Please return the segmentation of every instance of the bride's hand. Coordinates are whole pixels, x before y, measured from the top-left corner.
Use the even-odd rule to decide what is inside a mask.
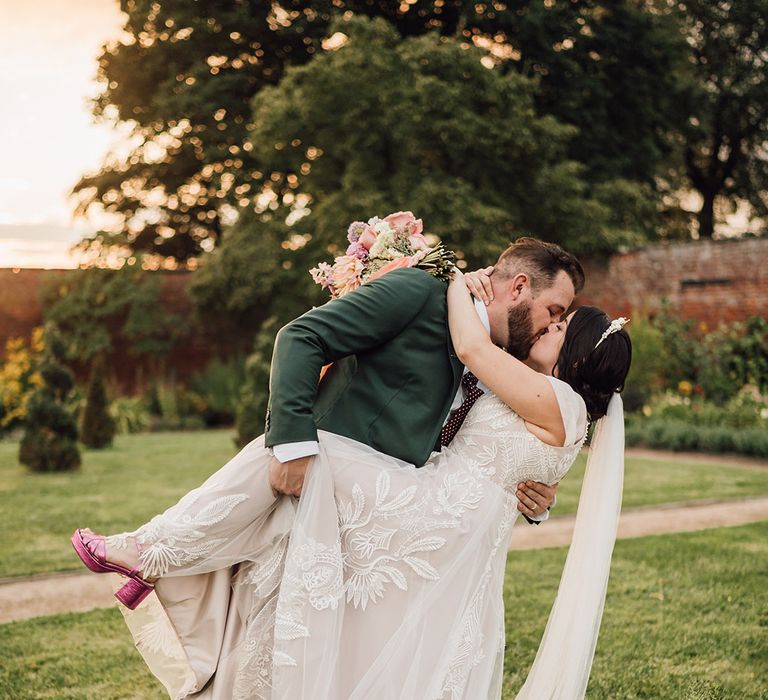
[[[475,298],[487,305],[494,299],[493,288],[491,278],[494,268],[491,266],[472,272],[467,273],[463,275],[467,287]]]

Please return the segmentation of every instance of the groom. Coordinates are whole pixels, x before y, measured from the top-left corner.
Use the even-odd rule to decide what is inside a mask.
[[[467,397],[462,385],[463,366],[454,353],[449,334],[445,284],[421,269],[397,269],[336,300],[309,311],[280,330],[275,343],[270,380],[270,396],[266,419],[265,445],[274,449],[269,478],[274,491],[298,497],[311,456],[318,454],[317,429],[346,436],[420,467],[440,444],[467,412],[459,409]],[[475,305],[494,342],[520,359],[526,359],[533,343],[564,315],[585,281],[580,262],[556,245],[525,237],[506,248],[493,268],[494,298],[487,306],[477,301]],[[545,519],[557,488],[537,483],[518,484],[519,509],[530,521]],[[319,383],[321,367],[334,363]],[[442,430],[448,420],[453,424]]]

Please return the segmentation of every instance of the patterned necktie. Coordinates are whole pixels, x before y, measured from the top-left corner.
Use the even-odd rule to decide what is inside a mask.
[[[477,386],[478,380],[475,375],[468,371],[462,376],[462,385],[464,389],[465,396],[461,405],[455,410],[441,430],[440,439],[440,444],[444,447],[450,444],[464,421],[471,407],[484,392]]]

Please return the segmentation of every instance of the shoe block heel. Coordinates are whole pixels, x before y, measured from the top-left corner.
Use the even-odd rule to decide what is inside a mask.
[[[115,597],[128,608],[133,610],[154,590],[154,586],[138,579],[132,578],[119,589],[115,593]]]

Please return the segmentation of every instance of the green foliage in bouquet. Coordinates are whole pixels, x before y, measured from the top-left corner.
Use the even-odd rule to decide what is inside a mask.
[[[111,446],[116,432],[116,423],[109,411],[109,404],[106,391],[104,373],[104,362],[102,357],[98,356],[94,361],[81,422],[81,441],[86,447],[99,449]]]
[[[78,468],[81,460],[77,444],[78,433],[76,420],[67,404],[74,386],[74,380],[71,372],[63,363],[65,352],[64,345],[54,326],[47,325],[43,338],[44,348],[38,369],[42,382],[29,399],[25,421],[25,430],[20,444],[19,461],[34,471],[70,471]]]

